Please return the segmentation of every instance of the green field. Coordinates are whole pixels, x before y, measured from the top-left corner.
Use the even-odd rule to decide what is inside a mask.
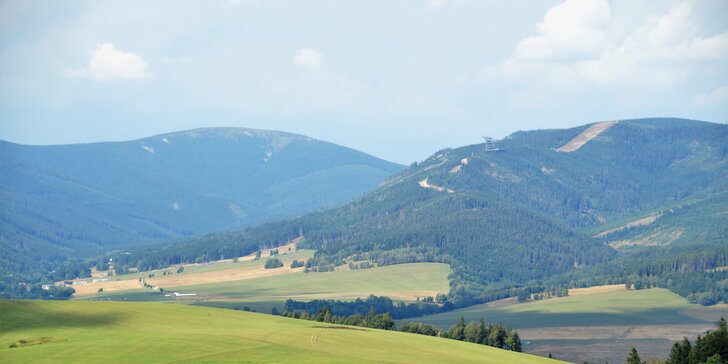
[[[555,357],[574,362],[622,363],[631,349],[636,346],[643,358],[666,358],[674,342],[685,336],[693,338],[715,327],[715,322],[722,316],[728,317],[728,310],[725,306],[717,307],[701,307],[665,289],[655,288],[646,290],[625,290],[594,293],[509,305],[477,305],[446,313],[411,319],[447,328],[463,316],[468,321],[483,318],[487,322],[501,322],[517,329],[524,343],[524,351],[544,356],[552,353]]]
[[[656,288],[647,290],[628,290],[558,298],[489,308],[488,305],[478,305],[446,313],[424,317],[417,320],[443,327],[451,325],[463,315],[466,320],[476,320],[482,317],[489,322],[501,322],[516,328],[538,328],[564,326],[627,325],[685,324],[707,322],[686,313],[687,310],[698,306],[690,304],[683,298],[665,289]]]
[[[354,363],[378,362],[499,363],[540,363],[553,362],[546,358],[511,352],[480,345],[439,338],[381,330],[354,328],[259,314],[174,304],[130,302],[35,301],[0,301],[0,363],[127,362],[131,363],[170,362],[286,362],[309,363],[341,362]]]
[[[177,287],[174,289],[183,292],[192,292],[202,295],[228,299],[266,301],[284,300],[289,298],[306,300],[327,298],[348,299],[367,296],[371,294],[391,297],[395,299],[409,299],[413,300],[440,292],[447,293],[450,289],[448,280],[449,266],[441,263],[412,263],[386,266],[369,269],[340,271],[319,273],[296,273],[252,279],[209,284]]]
[[[159,276],[165,271],[174,275],[186,275],[231,269],[236,269],[252,267],[264,266],[266,260],[272,257],[264,255],[258,260],[254,260],[234,262],[230,261],[218,262],[213,262],[197,264],[184,264],[184,271],[181,273],[176,273],[177,265],[163,269],[141,272],[137,272],[115,276],[111,276],[112,280],[120,280],[146,278],[151,274]],[[293,252],[283,251],[275,257],[288,264],[294,260],[304,261],[310,258],[315,254],[315,250],[302,250]]]

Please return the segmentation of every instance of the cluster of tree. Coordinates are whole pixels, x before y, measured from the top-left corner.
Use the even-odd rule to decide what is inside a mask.
[[[109,265],[107,261],[102,260],[102,261],[96,263],[95,268],[96,270],[100,272],[107,271],[109,270]]]
[[[341,316],[366,315],[370,312],[377,314],[389,313],[394,319],[402,319],[444,312],[452,310],[454,306],[448,302],[446,295],[438,295],[437,299],[441,301],[441,305],[421,301],[407,304],[403,302],[396,303],[387,297],[371,295],[364,299],[358,298],[352,301],[328,300],[314,300],[306,302],[289,299],[285,302],[285,310],[289,312],[305,312],[312,315],[326,308],[334,315]]]
[[[279,254],[279,253],[278,249],[273,249],[271,250],[270,251],[270,255],[271,257]]]
[[[50,285],[47,289],[43,289],[41,284],[28,285],[26,284],[4,285],[4,282],[0,282],[0,290],[3,298],[22,299],[37,299],[64,300],[70,298],[75,291],[72,287]]]
[[[716,364],[728,362],[728,330],[725,319],[721,318],[716,331],[708,331],[703,337],[699,336],[693,345],[686,337],[682,341],[674,344],[666,364],[694,364],[705,363]]]
[[[348,264],[349,269],[368,269],[372,268],[376,266],[375,264],[369,261],[349,261]]]
[[[568,288],[562,287],[540,292],[532,293],[530,295],[525,292],[518,296],[518,300],[522,302],[522,301],[526,301],[531,299],[534,300],[539,300],[548,299],[556,297],[564,297],[568,296]]]
[[[400,331],[417,334],[432,336],[438,336],[451,339],[470,342],[518,352],[522,351],[522,343],[517,332],[501,324],[486,324],[482,318],[477,322],[473,321],[466,324],[462,316],[460,321],[446,330],[427,324],[416,322],[404,322]],[[397,330],[396,325],[390,312],[376,313],[375,308],[371,307],[366,315],[357,312],[351,315],[339,315],[333,314],[329,306],[325,306],[313,314],[304,311],[294,311],[288,310],[280,314],[282,316],[328,323],[372,328],[388,330]]]
[[[291,263],[290,268],[294,269],[297,268],[305,266],[305,262],[303,261],[299,261],[294,259]]]
[[[419,322],[403,322],[400,331],[417,334],[429,336],[443,336],[443,330],[438,327],[432,325]]]
[[[281,313],[282,316],[328,323],[371,328],[389,330],[396,330],[396,325],[389,313],[383,313],[379,314],[375,313],[373,309],[369,311],[367,315],[362,315],[358,313],[350,316],[343,316],[333,315],[327,305],[314,314],[310,314],[306,312],[288,311]]]
[[[58,281],[69,280],[79,277],[89,277],[91,273],[90,267],[94,265],[90,262],[77,260],[68,260],[57,257],[50,257],[30,262],[23,261],[22,257],[6,260],[0,255],[0,298],[13,299],[67,299],[73,292],[58,288],[63,290],[50,292],[42,289],[42,284],[51,284]],[[0,245],[0,250],[4,249]]]
[[[507,350],[521,352],[522,348],[522,343],[517,332],[501,324],[486,324],[482,318],[478,322],[472,321],[466,324],[462,316],[457,324],[452,326],[441,334],[441,336],[452,339],[464,341],[491,346]],[[419,326],[429,332],[429,328],[425,325]]]
[[[265,270],[266,269],[272,269],[279,268],[284,266],[283,262],[277,258],[269,258],[271,259],[267,259],[264,265]]]

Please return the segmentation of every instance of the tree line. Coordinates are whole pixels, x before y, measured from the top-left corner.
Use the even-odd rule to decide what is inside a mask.
[[[518,352],[522,352],[522,342],[517,332],[501,324],[486,324],[482,318],[478,321],[473,321],[466,324],[462,316],[458,323],[445,330],[428,324],[417,322],[405,322],[399,331],[416,334],[441,337],[456,340],[469,342]],[[387,330],[398,330],[390,312],[376,313],[374,306],[370,307],[368,312],[365,316],[358,312],[347,316],[333,314],[329,306],[325,306],[314,314],[310,314],[306,311],[285,311],[279,314],[285,317],[308,320],[327,323]]]

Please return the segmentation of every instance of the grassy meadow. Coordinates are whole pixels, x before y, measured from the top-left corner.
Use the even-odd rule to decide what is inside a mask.
[[[346,270],[317,273],[304,273],[300,270],[283,272],[283,274],[222,282],[183,286],[166,286],[163,279],[159,281],[161,286],[169,290],[184,293],[196,293],[196,296],[180,297],[166,297],[164,293],[155,290],[140,288],[75,296],[76,299],[89,300],[145,301],[183,302],[203,306],[247,310],[268,313],[275,307],[279,310],[284,310],[284,301],[290,298],[300,300],[325,299],[353,299],[359,297],[364,298],[371,294],[389,297],[396,300],[413,301],[420,298],[449,292],[449,265],[437,263],[413,263],[379,267],[363,270]],[[178,276],[186,275],[193,282],[201,275],[210,274],[210,269],[197,273],[186,270]],[[227,266],[234,264],[242,264],[241,270],[248,270],[252,264],[259,264],[262,271],[262,262],[241,262],[239,263],[221,263]],[[282,256],[289,260],[297,259],[300,255],[310,251],[302,251]],[[225,272],[236,268],[217,269],[211,272]]]
[[[566,326],[625,325],[683,324],[705,322],[689,315],[683,311],[696,306],[689,303],[683,298],[665,289],[656,288],[647,290],[624,290],[563,297],[531,302],[493,307],[487,304],[473,306],[446,313],[422,317],[420,321],[443,327],[451,325],[462,316],[467,320],[476,320],[482,317],[491,322],[502,322],[516,328],[536,328]]]
[[[722,316],[728,317],[728,306],[701,307],[665,289],[657,288],[642,290],[610,289],[606,291],[594,286],[594,289],[576,290],[572,296],[524,303],[505,304],[499,303],[472,306],[451,312],[412,319],[443,327],[451,326],[462,316],[467,321],[483,318],[487,322],[501,322],[517,329],[524,343],[524,351],[543,356],[553,353],[554,357],[574,362],[622,363],[632,347],[636,347],[643,358],[666,358],[674,342],[686,337],[694,338],[708,330],[715,328],[715,322]]]
[[[448,265],[439,263],[409,263],[358,270],[350,270],[316,273],[297,273],[218,283],[175,287],[180,291],[197,293],[204,296],[223,297],[229,299],[256,300],[284,300],[289,298],[305,300],[330,298],[341,299],[352,299],[373,294],[403,300],[416,300],[417,297],[434,296],[438,293],[446,293],[450,290],[448,279],[449,269]]]
[[[452,340],[397,332],[348,327],[260,314],[185,305],[139,302],[29,301],[0,301],[0,363],[56,363],[79,362],[149,363],[154,362],[235,362],[368,363],[372,362],[397,363],[433,362],[444,363],[542,363],[555,362],[545,358]]]

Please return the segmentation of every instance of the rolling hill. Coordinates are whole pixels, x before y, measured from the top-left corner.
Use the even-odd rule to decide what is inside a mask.
[[[0,359],[4,362],[58,363],[99,361],[114,362],[242,362],[353,363],[401,363],[424,362],[453,363],[545,363],[558,362],[550,359],[453,340],[399,332],[344,326],[251,313],[175,304],[149,303],[27,301],[0,301]]]
[[[624,285],[612,285],[570,290],[568,297],[560,297],[517,304],[516,300],[506,300],[472,306],[445,313],[422,317],[415,320],[447,328],[463,317],[468,321],[484,317],[493,322],[500,322],[517,329],[521,338],[525,343],[523,351],[544,356],[551,352],[554,357],[572,362],[623,363],[632,347],[636,347],[643,358],[666,358],[673,344],[685,337],[693,339],[714,328],[717,321],[728,314],[728,306],[706,307],[688,303],[685,299],[662,288],[638,290],[626,290]]]
[[[571,129],[518,132],[500,141],[499,152],[483,144],[439,151],[421,163],[416,163],[367,194],[343,206],[240,231],[189,239],[115,256],[122,265],[156,267],[203,259],[216,260],[232,249],[255,250],[259,245],[279,245],[302,236],[301,247],[318,250],[308,264],[310,271],[325,271],[347,262],[364,261],[378,265],[414,262],[443,262],[451,265],[451,299],[460,306],[539,291],[559,290],[572,286],[633,282],[636,287],[663,286],[684,295],[709,295],[713,301],[727,298],[726,288],[717,284],[727,272],[710,269],[728,265],[725,195],[728,190],[728,126],[681,119],[621,120],[584,141],[574,142],[592,124]],[[594,237],[620,224],[671,208],[676,212],[672,228],[686,231],[684,240],[679,237],[666,244],[644,244],[632,249],[616,249],[605,236]],[[690,219],[704,221],[699,230],[710,234],[691,234]],[[577,143],[580,147],[563,154],[556,148]],[[714,207],[709,210],[690,208],[697,202]]]
[[[325,206],[340,204],[372,188],[403,167],[342,146],[290,133],[237,128],[208,128],[159,135],[134,141],[50,146],[29,146],[0,141],[0,265],[4,279],[15,282],[33,278],[21,273],[35,269],[45,273],[51,269],[36,269],[39,265],[72,257],[87,257],[110,249],[240,227],[293,216]]]

